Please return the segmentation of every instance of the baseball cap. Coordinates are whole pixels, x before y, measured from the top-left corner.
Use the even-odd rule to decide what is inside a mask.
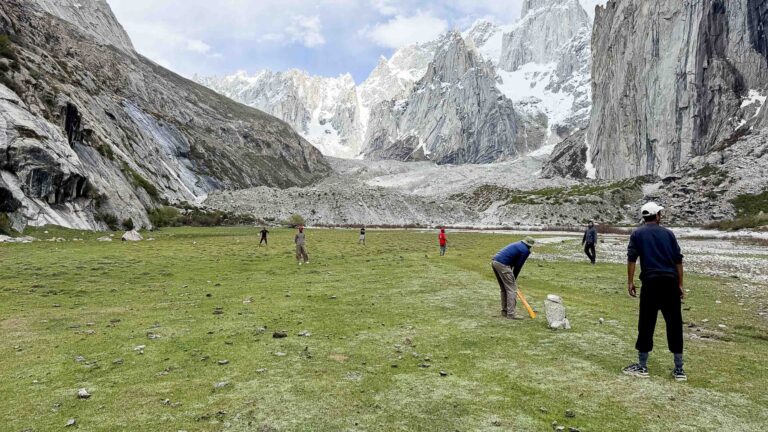
[[[652,216],[657,214],[665,209],[659,205],[655,202],[649,202],[642,206],[641,211],[641,216],[643,217]]]

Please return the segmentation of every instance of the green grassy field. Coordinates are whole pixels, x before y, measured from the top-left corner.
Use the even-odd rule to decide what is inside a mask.
[[[300,267],[294,261],[291,230],[272,230],[270,248],[258,248],[257,228],[195,229],[184,228],[150,233],[156,240],[130,244],[95,242],[96,234],[56,231],[40,237],[86,238],[81,242],[0,245],[0,430],[61,430],[72,417],[80,430],[107,431],[321,431],[464,430],[551,431],[553,422],[585,431],[763,431],[768,419],[768,326],[751,305],[737,306],[731,281],[689,275],[685,317],[711,333],[709,340],[686,338],[687,383],[673,382],[661,318],[647,381],[622,376],[619,370],[633,360],[637,301],[626,296],[624,266],[542,261],[532,256],[520,281],[530,302],[541,311],[548,293],[563,295],[573,327],[569,332],[548,330],[543,315],[534,320],[512,321],[499,318],[498,288],[488,262],[495,251],[518,237],[476,233],[450,234],[448,256],[438,257],[436,234],[411,231],[369,231],[367,247],[358,246],[355,230],[309,230],[307,242],[312,264]],[[87,401],[77,398],[80,387],[93,394]],[[288,338],[273,339],[276,330],[287,330]]]

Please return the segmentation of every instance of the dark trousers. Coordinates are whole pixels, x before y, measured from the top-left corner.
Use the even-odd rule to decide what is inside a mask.
[[[268,244],[268,242],[266,237],[262,237],[259,244],[260,247],[262,243],[269,245]]]
[[[595,263],[596,259],[596,255],[595,244],[589,242],[584,244],[584,252],[588,257],[593,264]]]
[[[653,348],[653,338],[658,314],[660,310],[666,323],[666,331],[668,347],[671,353],[683,353],[683,333],[681,303],[678,281],[675,277],[653,278],[643,281],[640,296],[640,306],[638,328],[638,336],[635,348],[640,352],[651,352]]]

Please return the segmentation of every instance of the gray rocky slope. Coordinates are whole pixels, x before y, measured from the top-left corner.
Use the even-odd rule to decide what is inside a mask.
[[[149,226],[147,211],[162,203],[195,203],[203,200],[211,191],[264,185],[276,187],[305,186],[327,175],[328,165],[320,153],[282,121],[232,101],[156,65],[133,51],[129,40],[103,0],[84,0],[79,3],[50,0],[4,0],[0,5],[0,33],[11,36],[0,59],[0,151],[4,156],[0,165],[0,211],[8,213],[17,229],[27,223],[38,225],[48,223],[77,228],[102,229],[110,218],[120,221],[131,218],[135,225]]]

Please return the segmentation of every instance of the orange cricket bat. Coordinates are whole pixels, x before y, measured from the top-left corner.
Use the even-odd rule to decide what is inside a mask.
[[[524,306],[528,312],[530,317],[533,319],[535,319],[537,315],[536,313],[530,306],[526,300],[522,292],[518,286],[517,292],[517,296],[522,302]]]

